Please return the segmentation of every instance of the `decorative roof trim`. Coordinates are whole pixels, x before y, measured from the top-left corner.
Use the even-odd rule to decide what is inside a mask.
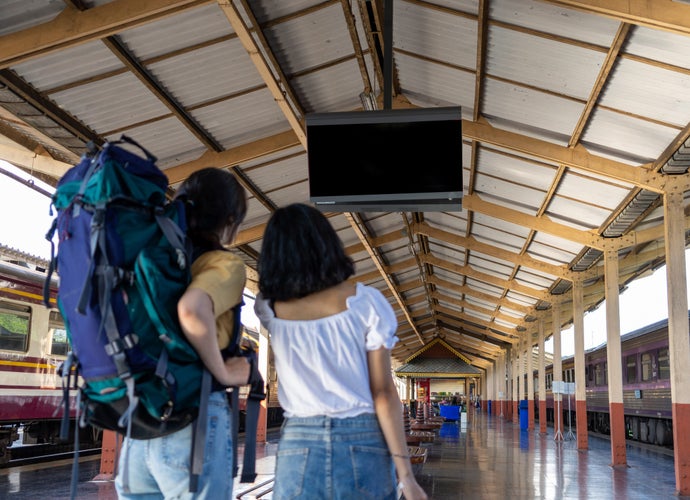
[[[406,377],[409,378],[413,377],[418,378],[432,378],[436,379],[443,378],[479,378],[481,374],[473,373],[434,373],[432,374],[428,372],[410,372],[400,373],[396,372],[396,376],[402,378]]]
[[[437,337],[433,340],[421,348],[413,354],[406,359],[403,364],[407,364],[408,363],[436,344],[440,343],[442,346],[469,365],[473,365],[471,361],[466,357],[447,343],[442,339]]]

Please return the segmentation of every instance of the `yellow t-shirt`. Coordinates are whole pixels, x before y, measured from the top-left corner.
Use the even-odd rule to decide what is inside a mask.
[[[195,260],[192,266],[192,280],[188,288],[194,288],[201,289],[209,295],[213,303],[216,322],[219,347],[223,349],[229,345],[233,329],[233,313],[232,308],[239,303],[242,299],[246,281],[246,275],[245,264],[239,257],[228,251],[214,250],[204,253]]]

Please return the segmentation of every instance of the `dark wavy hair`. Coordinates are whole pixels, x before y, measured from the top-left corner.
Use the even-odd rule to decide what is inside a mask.
[[[303,297],[341,283],[354,274],[354,264],[351,258],[346,255],[342,242],[326,217],[314,207],[300,203],[295,203],[278,209],[272,214],[265,231],[258,263],[259,281],[259,290],[266,299],[274,301],[283,301]]]
[[[176,197],[185,200],[187,224],[187,234],[195,249],[205,249],[222,248],[219,234],[229,223],[239,226],[244,219],[247,209],[247,203],[245,190],[232,173],[226,170],[213,167],[208,167],[195,172],[186,179],[177,192]]]

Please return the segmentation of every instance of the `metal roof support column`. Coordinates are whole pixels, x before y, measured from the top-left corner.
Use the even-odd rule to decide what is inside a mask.
[[[670,368],[675,466],[676,490],[681,495],[690,495],[690,390],[690,373],[687,368],[690,364],[690,355],[687,286],[686,279],[684,211],[683,192],[679,190],[672,190],[664,194],[664,219],[666,235],[666,253]]]
[[[573,305],[574,353],[575,379],[575,398],[576,420],[577,449],[582,450],[588,449],[587,415],[586,394],[585,368],[584,347],[584,300],[583,283],[580,279],[573,281],[572,289]]]
[[[619,289],[618,283],[619,267],[617,249],[605,249],[604,256],[605,296],[606,308],[607,343],[607,373],[609,392],[610,433],[611,440],[612,466],[625,466],[627,462],[626,455],[625,428],[622,385],[622,367],[620,329]]]
[[[532,340],[532,332],[526,334],[525,338],[526,340],[526,364],[527,386],[528,414],[528,430],[534,430],[534,378],[533,371]]]
[[[538,373],[539,401],[539,412],[540,434],[546,434],[547,430],[546,401],[545,361],[545,350],[544,327],[544,320],[540,317],[538,320],[538,348],[539,352]]]
[[[561,333],[561,305],[560,300],[552,300],[553,347],[552,391],[554,402],[554,440],[563,440],[563,419],[562,396],[560,392],[562,380],[562,366]]]

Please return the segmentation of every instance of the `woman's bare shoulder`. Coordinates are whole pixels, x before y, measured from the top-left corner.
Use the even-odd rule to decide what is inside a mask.
[[[275,302],[274,309],[277,317],[282,319],[291,320],[311,320],[318,319],[334,315],[347,310],[347,299],[356,294],[356,284],[348,282],[344,282],[321,291],[314,293],[302,298],[283,302]]]

